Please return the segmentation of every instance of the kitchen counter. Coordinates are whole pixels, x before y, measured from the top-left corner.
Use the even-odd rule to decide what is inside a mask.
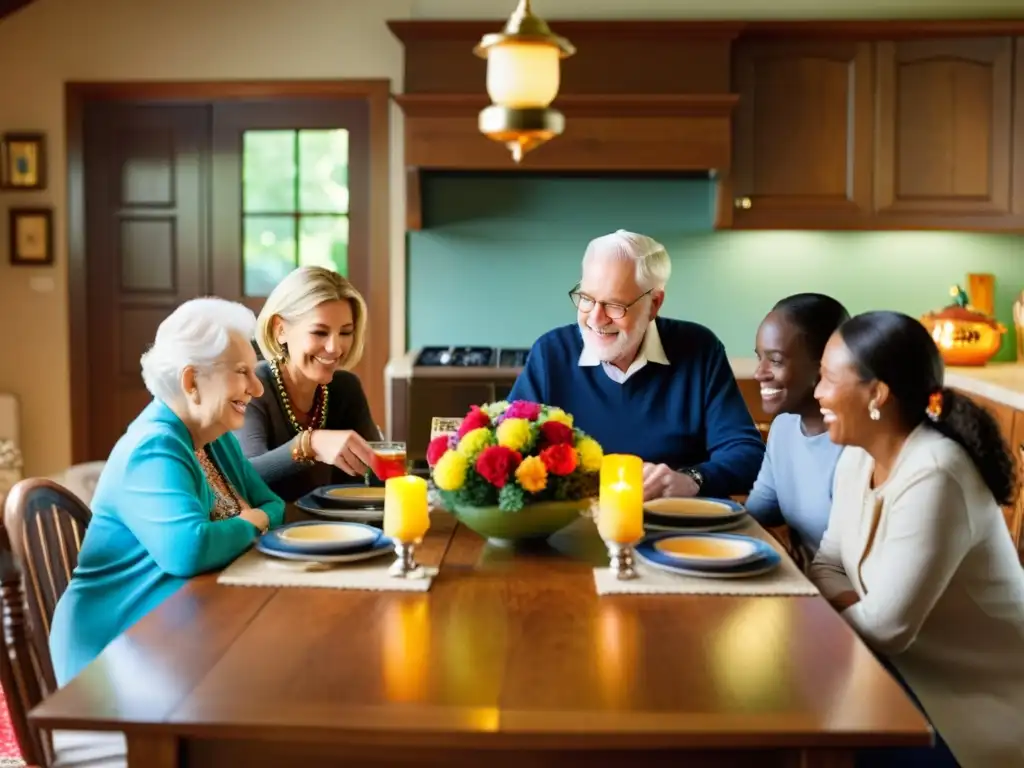
[[[450,378],[454,371],[459,371],[457,375],[463,378],[492,378],[496,376],[516,378],[523,368],[512,368],[488,366],[484,367],[451,367],[447,366],[429,367],[416,367],[415,360],[419,350],[411,350],[390,359],[385,369],[385,375],[387,379],[411,378],[415,367],[417,375],[426,378]],[[730,358],[730,363],[737,379],[751,379],[757,364],[756,359]]]
[[[1024,410],[1024,364],[1010,363],[992,363],[982,367],[948,367],[946,373],[946,386],[984,397],[1019,410]],[[460,368],[439,367],[435,368],[417,368],[417,374],[429,378],[448,378],[457,369],[461,378],[515,378],[522,369],[516,368]],[[387,366],[388,378],[410,378],[416,352],[408,352],[390,361]],[[736,358],[728,360],[737,379],[752,379],[757,365],[756,358]]]
[[[992,363],[979,367],[949,367],[946,372],[946,386],[974,394],[1011,407],[1018,410],[1024,410],[1024,364],[1012,363]]]
[[[1018,410],[1024,410],[1024,364],[1012,363],[991,363],[985,366],[975,367],[947,367],[945,386],[983,397]],[[737,379],[752,378],[757,362],[752,358],[731,358],[730,362]]]

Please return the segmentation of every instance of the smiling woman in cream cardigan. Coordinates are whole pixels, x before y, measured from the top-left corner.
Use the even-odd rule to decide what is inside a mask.
[[[1017,768],[1024,765],[1024,574],[998,505],[1012,503],[1018,489],[1014,464],[992,416],[967,398],[943,387],[943,360],[925,328],[913,318],[893,312],[872,312],[852,318],[833,335],[822,359],[822,378],[816,392],[833,441],[848,446],[837,465],[831,518],[810,574],[824,595],[915,696],[940,736],[936,748],[866,756],[866,766],[962,766],[966,768]]]

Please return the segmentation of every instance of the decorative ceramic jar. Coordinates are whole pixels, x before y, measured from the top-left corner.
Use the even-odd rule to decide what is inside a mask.
[[[935,341],[946,364],[952,366],[983,366],[999,351],[1006,327],[993,318],[979,311],[968,304],[966,293],[957,285],[950,290],[955,302],[937,312],[930,312],[921,317],[921,322],[928,330]]]

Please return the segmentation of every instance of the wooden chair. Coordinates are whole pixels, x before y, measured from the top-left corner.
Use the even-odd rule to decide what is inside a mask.
[[[1012,514],[1008,515],[1007,522],[1011,536],[1018,549],[1019,559],[1024,566],[1024,444],[1019,444],[1017,448],[1018,470],[1021,474],[1019,480],[1021,487],[1012,509]]]
[[[57,768],[76,766],[104,767],[125,765],[124,741],[121,734],[98,734],[71,732],[47,733],[31,725],[27,713],[57,688],[48,643],[48,639],[54,608],[67,587],[78,560],[79,550],[91,517],[90,511],[75,495],[52,480],[33,478],[18,482],[7,497],[0,535],[0,605],[3,629],[3,652],[0,656],[0,683],[5,691],[15,733],[26,763]]]

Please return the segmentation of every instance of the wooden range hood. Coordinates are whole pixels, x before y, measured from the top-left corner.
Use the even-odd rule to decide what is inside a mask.
[[[474,56],[471,50],[484,34],[500,29],[503,21],[400,21],[387,22],[391,31],[405,45],[404,94],[394,96],[405,116],[404,154],[407,171],[407,229],[421,228],[419,177],[422,170],[537,172],[679,172],[712,171],[725,175],[731,166],[732,114],[739,97],[731,92],[731,45],[743,28],[742,23],[649,21],[550,21],[553,31],[571,40],[578,52],[562,62],[561,89],[554,104],[566,117],[565,133],[527,154],[518,166],[506,148],[478,133],[477,114],[490,103],[486,93],[486,61]]]

